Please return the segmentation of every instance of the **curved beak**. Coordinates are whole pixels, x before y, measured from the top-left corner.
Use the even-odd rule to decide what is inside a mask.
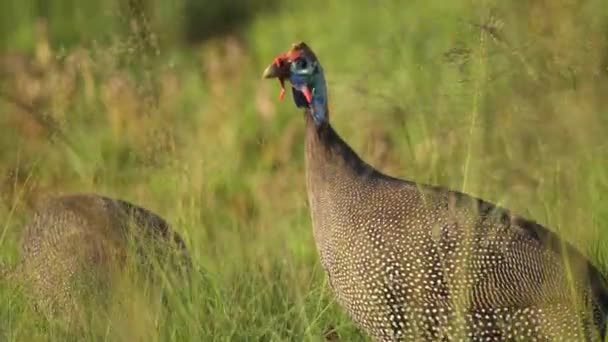
[[[281,89],[279,99],[282,100],[284,96],[285,92],[284,81],[289,78],[289,64],[283,55],[280,55],[274,59],[274,60],[264,71],[262,75],[263,79],[277,78],[280,84]]]
[[[280,72],[280,68],[274,62],[271,64],[264,70],[262,78],[265,79],[275,78],[279,77]]]

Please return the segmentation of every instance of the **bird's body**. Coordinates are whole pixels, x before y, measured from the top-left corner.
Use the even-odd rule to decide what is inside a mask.
[[[399,336],[406,340],[462,340],[495,341],[516,339],[529,340],[542,337],[567,341],[580,340],[604,328],[608,300],[601,277],[583,256],[567,245],[562,249],[558,238],[542,226],[512,215],[507,211],[492,204],[461,193],[401,180],[383,175],[362,161],[338,136],[329,125],[319,128],[307,118],[306,149],[307,185],[315,238],[323,266],[327,273],[338,300],[364,329],[378,340],[390,340]],[[590,289],[590,283],[598,287],[597,292]]]
[[[608,300],[608,293],[602,275],[585,257],[556,235],[540,225],[517,216],[488,202],[455,191],[398,179],[383,174],[361,160],[331,127],[327,107],[321,109],[313,104],[323,102],[314,96],[325,96],[322,70],[311,50],[302,42],[277,59],[266,73],[289,78],[293,85],[296,105],[305,108],[307,189],[315,240],[322,262],[338,301],[367,333],[378,341],[429,341],[594,340],[604,337]],[[306,73],[294,69],[294,60],[305,59]],[[308,89],[312,97],[298,93],[300,89]]]
[[[164,255],[179,258],[178,262],[186,268],[190,267],[190,259],[184,243],[180,236],[172,230],[166,221],[152,212],[128,202],[91,194],[76,194],[53,198],[38,209],[24,230],[21,245],[20,263],[10,273],[10,277],[24,284],[28,289],[34,300],[35,307],[44,314],[63,316],[75,310],[83,296],[91,295],[91,291],[97,292],[112,285],[112,277],[123,272],[131,250],[141,257],[142,263],[153,262],[150,258]]]

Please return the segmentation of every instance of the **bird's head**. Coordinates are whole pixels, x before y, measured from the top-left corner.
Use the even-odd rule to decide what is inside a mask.
[[[264,78],[277,78],[281,84],[280,100],[284,95],[284,83],[286,79],[292,86],[293,99],[297,107],[306,109],[312,116],[316,124],[319,125],[327,121],[327,96],[326,85],[323,70],[315,54],[303,41],[295,44],[287,51],[278,55],[266,69],[263,75]]]

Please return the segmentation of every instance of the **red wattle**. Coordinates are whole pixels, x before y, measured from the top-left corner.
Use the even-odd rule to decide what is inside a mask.
[[[307,86],[303,86],[305,87],[302,90],[302,92],[306,99],[309,104],[312,103],[312,96],[310,90]]]
[[[280,89],[279,100],[281,101],[283,100],[285,93],[284,80],[280,78],[277,80],[279,80],[281,91]]]

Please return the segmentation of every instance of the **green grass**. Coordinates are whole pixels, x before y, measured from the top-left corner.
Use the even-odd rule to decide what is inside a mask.
[[[289,101],[278,103],[278,84],[260,79],[261,73],[274,56],[298,40],[305,40],[315,50],[326,70],[330,93],[331,118],[335,128],[368,162],[387,173],[420,182],[445,185],[492,201],[557,230],[605,270],[608,235],[608,147],[605,137],[608,127],[608,13],[602,0],[576,2],[536,0],[518,4],[501,1],[448,2],[436,0],[424,2],[313,1],[283,2],[274,11],[261,11],[237,31],[194,45],[184,45],[178,35],[183,25],[180,3],[152,2],[151,31],[158,38],[150,49],[112,5],[75,5],[73,1],[53,2],[46,31],[31,1],[1,3],[0,89],[35,109],[29,112],[2,97],[0,106],[0,171],[4,176],[0,206],[0,259],[14,263],[19,234],[33,203],[43,196],[74,191],[97,192],[130,200],[163,215],[183,234],[201,272],[194,276],[192,287],[171,297],[173,312],[167,312],[136,291],[122,293],[134,303],[117,308],[111,319],[98,321],[90,339],[165,341],[204,340],[318,341],[333,326],[345,341],[364,339],[334,301],[318,261],[312,237],[304,184],[302,116]],[[20,296],[4,286],[0,290],[0,340],[64,340],[60,332],[36,318]]]

